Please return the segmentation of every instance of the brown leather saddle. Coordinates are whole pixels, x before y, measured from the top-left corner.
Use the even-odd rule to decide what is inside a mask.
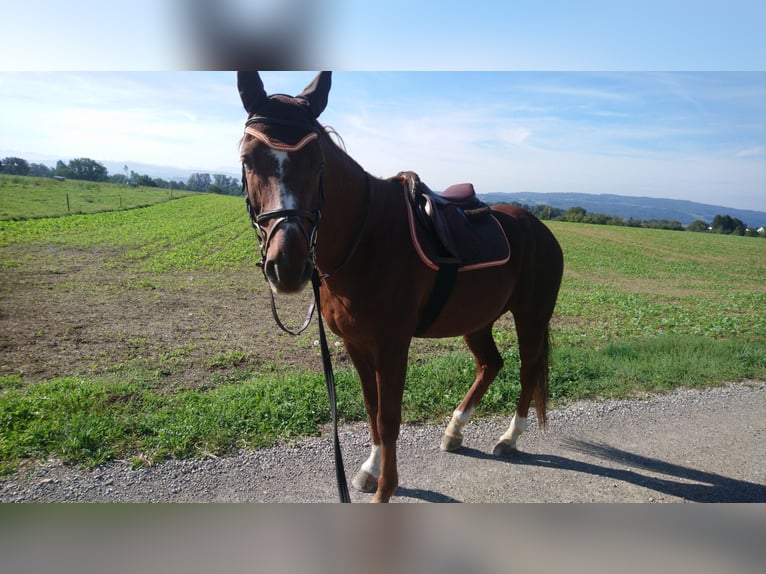
[[[423,335],[436,319],[448,300],[456,281],[458,272],[478,269],[506,264],[510,258],[510,247],[506,234],[489,207],[477,197],[472,184],[467,183],[450,186],[442,193],[438,194],[429,189],[414,172],[400,172],[397,176],[402,182],[407,202],[411,238],[416,251],[424,264],[437,271],[435,283],[428,301],[420,315],[415,335]]]
[[[461,268],[477,268],[504,264],[509,260],[510,248],[504,231],[493,215],[489,206],[478,198],[471,183],[464,183],[451,186],[439,194],[433,191],[413,172],[402,172],[397,176],[403,180],[415,222],[413,239],[430,262],[437,265],[454,264]]]

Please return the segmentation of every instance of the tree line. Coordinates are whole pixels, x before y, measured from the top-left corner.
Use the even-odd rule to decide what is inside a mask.
[[[5,157],[0,162],[0,173],[15,175],[39,177],[62,177],[71,179],[127,185],[223,194],[228,195],[241,195],[241,183],[239,179],[222,174],[192,173],[187,180],[166,180],[162,178],[154,178],[145,174],[140,174],[124,166],[123,173],[109,174],[107,169],[103,164],[89,158],[76,158],[67,162],[57,161],[55,168],[39,163],[31,163],[20,157]]]
[[[740,219],[726,215],[716,215],[711,223],[700,220],[696,220],[687,226],[676,220],[656,219],[645,220],[633,218],[625,219],[621,217],[597,213],[589,213],[583,207],[572,207],[566,210],[546,205],[530,205],[513,202],[511,204],[526,209],[540,219],[582,223],[661,229],[680,231],[705,232],[745,236],[766,237],[764,232],[759,233],[757,229],[749,227]]]
[[[25,159],[16,157],[6,157],[1,160],[0,172],[12,175],[24,175],[40,177],[57,177],[128,185],[213,193],[228,195],[238,195],[242,193],[240,179],[220,174],[192,173],[186,181],[155,178],[130,170],[125,165],[124,172],[110,175],[103,164],[88,158],[75,158],[66,163],[59,160],[54,168],[38,163],[29,163]],[[644,220],[632,218],[626,220],[621,217],[597,213],[588,213],[583,207],[572,207],[566,210],[546,205],[530,205],[513,202],[512,204],[528,210],[540,219],[594,224],[663,229],[681,231],[703,232],[766,237],[766,233],[760,233],[755,229],[749,227],[739,219],[728,215],[716,215],[710,223],[698,219],[685,227],[680,221],[659,219]]]

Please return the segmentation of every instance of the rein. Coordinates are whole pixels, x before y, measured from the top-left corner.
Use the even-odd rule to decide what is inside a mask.
[[[320,344],[324,374],[330,406],[333,429],[334,455],[337,486],[340,502],[351,503],[345,474],[338,432],[335,382],[330,353],[321,312],[320,293],[321,280],[328,278],[342,270],[350,261],[356,252],[368,223],[372,201],[372,189],[369,174],[366,174],[367,203],[364,218],[348,254],[341,264],[329,273],[320,273],[316,260],[317,254],[317,233],[321,218],[321,211],[324,202],[323,171],[320,167],[319,188],[319,206],[316,211],[301,209],[281,209],[257,213],[251,203],[247,191],[247,183],[243,173],[242,184],[248,211],[261,250],[261,260],[258,264],[267,280],[264,264],[270,241],[279,226],[293,219],[305,219],[310,221],[313,226],[311,233],[307,234],[303,226],[298,224],[306,238],[313,269],[311,280],[314,300],[311,304],[305,322],[296,330],[291,330],[284,325],[279,318],[273,290],[269,288],[272,315],[277,325],[285,332],[292,335],[299,335],[307,329],[312,319],[315,310],[320,310],[317,314]],[[297,151],[319,136],[320,128],[305,121],[255,116],[247,120],[245,133],[253,136],[274,149],[285,151]],[[264,133],[252,127],[255,123],[305,129],[310,132],[299,140],[297,144],[291,145],[275,142]],[[266,233],[263,225],[272,218],[277,220],[270,232]]]

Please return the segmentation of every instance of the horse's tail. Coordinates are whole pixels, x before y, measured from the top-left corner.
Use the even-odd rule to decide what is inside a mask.
[[[533,400],[537,416],[538,424],[540,428],[545,428],[547,424],[547,412],[549,397],[549,368],[550,346],[550,326],[548,323],[545,328],[540,355],[538,361],[535,375],[536,377],[533,395]]]

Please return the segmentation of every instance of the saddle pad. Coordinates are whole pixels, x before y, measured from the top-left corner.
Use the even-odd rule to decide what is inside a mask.
[[[438,270],[442,264],[458,264],[458,271],[467,271],[503,265],[510,260],[510,246],[506,235],[502,227],[495,217],[491,215],[480,222],[472,223],[469,229],[462,229],[460,236],[466,236],[471,243],[470,256],[461,260],[457,259],[445,251],[436,237],[424,228],[415,215],[405,186],[403,186],[404,200],[407,207],[408,222],[413,245],[423,263],[431,269]]]

